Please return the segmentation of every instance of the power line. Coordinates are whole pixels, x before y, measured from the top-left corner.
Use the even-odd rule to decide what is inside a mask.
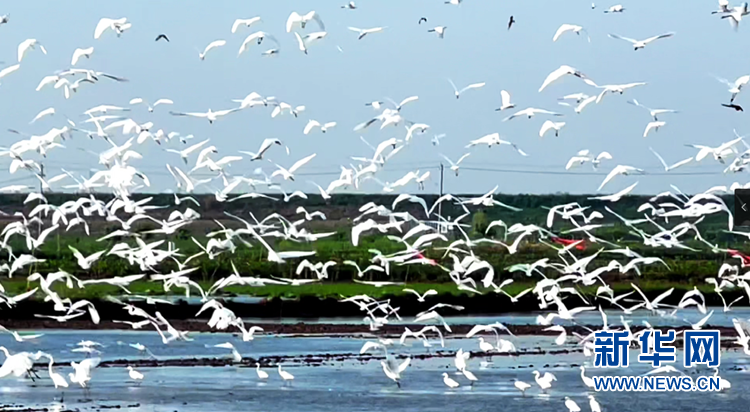
[[[508,169],[490,168],[468,167],[463,166],[460,170],[477,171],[485,172],[506,173],[531,174],[577,176],[605,176],[609,174],[604,172],[569,172],[557,171]],[[641,176],[684,176],[707,175],[725,174],[722,172],[644,172]]]

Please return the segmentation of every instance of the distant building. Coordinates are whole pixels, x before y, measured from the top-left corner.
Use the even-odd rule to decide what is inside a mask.
[[[451,226],[448,222],[438,221],[430,221],[425,223],[427,224],[427,225],[434,228],[438,233],[443,234],[447,234],[451,232]],[[446,220],[450,221],[450,217]]]

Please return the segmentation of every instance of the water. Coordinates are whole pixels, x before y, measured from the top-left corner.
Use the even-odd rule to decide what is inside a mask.
[[[653,326],[671,327],[688,326],[706,316],[692,307],[679,310],[674,317],[655,314],[647,310],[641,310],[635,311],[630,315],[625,316],[626,320],[630,320],[632,325],[641,325],[644,320]],[[551,311],[539,311],[537,312],[514,313],[492,316],[475,315],[469,316],[445,316],[444,318],[449,325],[463,325],[486,324],[497,322],[507,325],[536,325],[536,316],[541,315],[547,315]],[[329,318],[307,319],[290,318],[276,319],[261,319],[243,318],[248,324],[259,323],[294,324],[298,323],[317,324],[366,324],[363,318]],[[750,319],[750,308],[746,307],[732,308],[730,312],[724,312],[722,307],[707,307],[707,314],[713,310],[713,314],[707,323],[713,326],[733,327],[732,318]],[[603,325],[602,318],[598,310],[578,313],[575,318],[577,324],[588,325]],[[620,325],[620,316],[624,313],[619,310],[605,310],[610,325]],[[389,324],[408,324],[413,323],[413,318],[405,318],[400,321],[394,318],[389,318]],[[565,321],[559,321],[561,325],[566,325]]]
[[[442,372],[454,373],[453,358],[414,359],[403,375],[401,390],[386,378],[378,361],[363,362],[355,360],[335,361],[314,367],[286,361],[282,367],[295,376],[294,383],[285,386],[274,368],[264,368],[270,375],[268,382],[259,382],[254,369],[233,367],[183,367],[139,368],[146,378],[140,385],[132,384],[125,368],[96,368],[91,382],[90,401],[86,401],[81,389],[73,386],[65,392],[65,408],[84,410],[116,405],[127,411],[382,411],[395,410],[422,411],[566,411],[563,398],[567,395],[577,402],[583,411],[589,410],[586,386],[582,383],[577,365],[589,363],[581,352],[559,355],[524,355],[516,357],[494,357],[490,365],[482,365],[485,358],[475,355],[469,362],[469,367],[480,380],[472,388],[462,376],[451,375],[463,385],[456,390],[447,390],[442,381]],[[226,357],[228,350],[205,347],[230,340],[245,357],[358,352],[365,339],[334,337],[303,337],[261,336],[250,342],[242,342],[228,334],[194,334],[195,341],[163,345],[154,332],[86,331],[48,331],[38,342],[21,344],[2,336],[0,343],[14,352],[20,350],[41,350],[51,352],[59,363],[82,359],[83,355],[70,352],[78,341],[85,339],[102,343],[102,360],[145,358],[135,350],[116,342],[139,342],[147,346],[159,357]],[[605,411],[744,411],[749,400],[750,378],[748,360],[742,352],[724,351],[722,355],[722,377],[732,382],[732,388],[722,393],[638,393],[597,393],[596,397]],[[15,404],[27,407],[48,407],[61,393],[52,387],[45,371],[38,371],[43,378],[35,388],[27,381],[8,378],[0,380],[0,404]],[[541,396],[531,373],[535,369],[554,373],[558,378],[547,396]],[[514,337],[518,349],[552,348],[552,337]],[[476,339],[447,339],[445,350],[478,350]],[[424,348],[420,342],[410,347],[393,346],[392,354],[417,354],[441,348]],[[513,386],[514,378],[533,384],[524,398]],[[627,374],[645,373],[649,367],[635,363]],[[71,367],[57,367],[57,372],[67,375]],[[700,374],[713,374],[705,370]]]

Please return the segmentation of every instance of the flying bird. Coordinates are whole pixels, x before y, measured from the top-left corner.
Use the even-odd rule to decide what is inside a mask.
[[[306,25],[309,21],[314,20],[319,26],[321,31],[326,31],[325,26],[322,20],[318,14],[314,11],[311,11],[304,15],[301,15],[296,12],[292,12],[288,18],[286,24],[286,30],[288,34],[292,29],[295,25],[299,25],[303,29],[305,29]]]
[[[447,79],[453,88],[456,99],[458,99],[462,93],[468,90],[473,89],[477,89],[485,86],[485,82],[471,84],[467,86],[460,90],[458,90],[456,86],[451,79]]]
[[[433,32],[437,34],[440,39],[444,38],[445,30],[448,28],[445,26],[438,26],[436,27],[427,31],[429,32]]]
[[[530,108],[526,108],[515,113],[509,116],[502,120],[504,122],[513,119],[517,117],[526,116],[530,119],[537,114],[545,114],[555,116],[563,116],[563,114],[550,111],[544,109]]]
[[[248,27],[256,23],[261,21],[261,17],[252,17],[254,18],[244,19],[236,19],[233,24],[231,29],[231,33],[236,33],[239,28],[243,26],[247,28]]]
[[[213,49],[216,48],[226,45],[226,40],[215,40],[207,45],[203,52],[200,52],[199,55],[200,60],[204,60],[208,52]]]
[[[327,32],[316,32],[308,34],[303,37],[298,34],[300,33],[294,32],[295,36],[298,42],[299,49],[308,55],[308,46],[314,42],[318,41],[324,38],[327,34]]]
[[[186,113],[169,111],[171,115],[178,116],[184,116],[200,118],[204,118],[208,120],[211,125],[219,118],[242,109],[238,108],[234,108],[232,109],[222,110],[214,112],[210,109],[205,113],[190,112]]]
[[[689,163],[693,161],[694,160],[693,156],[680,161],[672,165],[667,165],[663,158],[652,148],[649,148],[654,155],[658,158],[665,169],[665,172],[669,172],[671,170]]]
[[[558,137],[560,129],[567,123],[563,122],[553,122],[549,120],[546,120],[540,129],[539,136],[542,137],[550,130],[555,130],[555,136]]]
[[[744,86],[750,82],[750,75],[744,75],[737,78],[733,83],[727,80],[719,77],[714,76],[718,81],[723,83],[730,87],[728,91],[732,94],[730,99],[730,103],[733,103],[738,94],[740,93]]]
[[[422,24],[420,23],[424,22],[426,23],[428,21],[426,17],[421,17],[418,22],[418,24]]]
[[[267,38],[275,43],[280,48],[280,44],[276,38],[272,35],[263,31],[257,31],[247,36],[241,45],[238,53],[238,57],[248,49],[250,45],[254,42],[259,45]],[[273,49],[270,51],[277,50],[277,49]]]
[[[547,76],[542,85],[538,91],[541,92],[548,86],[552,83],[566,75],[572,75],[585,80],[589,78],[581,72],[574,68],[566,65],[562,65]]]
[[[47,52],[43,45],[35,39],[27,39],[22,42],[18,45],[17,52],[18,62],[20,63],[29,49],[34,49],[38,45],[40,50],[43,54],[47,55]]]
[[[85,49],[79,48],[77,48],[74,52],[72,57],[71,64],[73,66],[75,66],[81,57],[87,58],[88,60],[93,53],[94,49],[93,47],[90,47]]]
[[[271,174],[270,178],[277,176],[281,176],[285,180],[289,180],[294,181],[294,173],[300,168],[306,164],[316,156],[315,152],[312,154],[295,162],[288,170],[277,164],[276,165],[278,169]]]
[[[644,132],[643,135],[644,138],[647,137],[650,131],[653,130],[657,132],[662,126],[666,125],[666,122],[660,121],[654,121],[649,123],[648,123]]]
[[[729,0],[718,0],[719,6],[719,10],[712,11],[711,14],[728,13],[732,12],[729,6]]]
[[[103,18],[96,24],[98,25],[95,27],[94,38],[98,40],[107,29],[115,31],[118,38],[126,29],[130,28],[131,24],[127,22],[127,18],[122,18],[115,19],[109,18]]]
[[[261,144],[260,149],[256,153],[245,151],[239,151],[239,153],[245,154],[249,156],[251,161],[263,159],[263,154],[271,148],[274,144],[280,146],[283,144],[280,140],[272,138],[266,138]]]
[[[333,127],[338,123],[334,122],[328,122],[324,124],[319,123],[318,121],[310,119],[305,127],[303,131],[305,135],[309,134],[312,130],[312,129],[316,127],[320,127],[322,133],[326,133],[327,130]]]
[[[561,35],[571,30],[579,36],[581,31],[587,32],[582,26],[570,24],[562,24],[558,29],[553,37],[553,42],[556,42]],[[590,42],[590,38],[587,34],[588,41]]]
[[[500,111],[508,109],[516,107],[514,106],[516,105],[510,102],[511,98],[510,93],[505,90],[501,90],[500,95],[501,93],[501,107],[494,110],[496,111]]]
[[[157,42],[162,39],[163,39],[168,42],[170,41],[166,34],[159,34],[155,39]]]
[[[359,33],[358,38],[358,40],[360,40],[366,36],[367,34],[379,32],[384,30],[387,27],[378,27],[367,29],[361,29],[354,27],[348,27],[349,30]]]
[[[450,170],[454,172],[456,176],[458,176],[460,164],[463,160],[471,154],[472,153],[466,153],[460,157],[456,162],[454,162],[446,156],[441,154],[441,155],[451,166],[450,165]]]
[[[130,100],[129,104],[133,105],[138,104],[143,104],[147,105],[148,109],[149,112],[153,112],[155,107],[159,105],[167,104],[170,105],[175,104],[172,100],[164,98],[159,99],[155,101],[153,105],[148,104],[143,98],[134,98]]]
[[[621,5],[616,5],[612,6],[606,10],[604,10],[604,13],[621,13],[625,11],[625,8]]]
[[[0,78],[3,78],[12,73],[16,71],[20,68],[20,64],[16,64],[11,66],[6,67],[1,70],[0,71]]]
[[[620,175],[626,176],[632,173],[641,173],[645,172],[641,169],[636,168],[631,166],[618,165],[612,169],[602,182],[596,191],[600,191],[608,182],[612,180],[615,176]]]
[[[732,103],[730,104],[720,104],[725,107],[734,109],[736,111],[744,111],[742,107],[738,105]]]
[[[638,86],[643,86],[648,83],[642,82],[637,82],[625,84],[613,85],[609,85],[599,86],[594,83],[589,81],[588,83],[600,89],[603,89],[601,93],[596,97],[596,103],[599,104],[603,98],[606,93],[615,93],[624,94],[624,91]]]
[[[750,10],[748,8],[748,3],[744,2],[742,5],[731,8],[725,15],[721,16],[722,19],[729,19],[731,25],[736,32],[743,16],[750,14]]]
[[[611,38],[618,39],[626,41],[632,43],[635,51],[645,48],[647,44],[659,39],[667,38],[672,37],[675,33],[665,33],[648,38],[644,40],[636,40],[614,34],[607,34]]]
[[[513,24],[516,23],[514,16],[511,15],[509,19],[509,20],[508,24],[507,29],[510,30]]]
[[[628,101],[628,103],[638,107],[644,108],[645,110],[649,111],[649,114],[653,117],[654,121],[659,121],[658,115],[662,114],[671,113],[678,113],[678,111],[670,109],[652,109],[642,105],[635,99]]]
[[[31,124],[45,116],[50,115],[54,115],[55,113],[55,109],[54,107],[50,107],[41,111],[34,117],[30,123]]]

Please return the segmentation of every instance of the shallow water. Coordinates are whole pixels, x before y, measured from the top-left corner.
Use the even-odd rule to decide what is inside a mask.
[[[549,313],[544,311],[537,312],[513,313],[498,315],[444,316],[447,324],[487,324],[497,322],[512,325],[535,325],[537,315],[545,315]],[[637,310],[626,317],[635,324],[641,324],[644,320],[653,325],[669,327],[680,326],[689,326],[691,322],[696,322],[706,316],[691,308],[687,308],[679,311],[675,317],[669,317],[661,316],[647,310]],[[289,317],[275,319],[271,318],[258,319],[244,318],[249,323],[265,323],[294,324],[302,322],[312,324],[366,324],[365,318],[327,318],[305,319]],[[750,307],[732,307],[730,312],[725,313],[723,307],[707,307],[707,312],[714,312],[708,323],[714,326],[732,327],[732,318],[750,319]],[[586,325],[602,325],[602,319],[598,310],[576,314],[576,323]],[[182,300],[192,305],[202,305],[200,297],[169,296],[160,298],[176,302]],[[236,296],[222,299],[239,303],[260,303],[264,298],[249,296]],[[615,309],[604,310],[611,323],[618,322],[622,311]],[[400,320],[390,319],[389,324],[401,324],[410,323],[409,319]]]
[[[524,355],[516,357],[494,357],[490,365],[483,365],[484,357],[476,354],[469,362],[469,367],[480,380],[472,388],[462,376],[452,376],[463,385],[456,390],[447,390],[442,381],[442,372],[454,373],[453,358],[414,359],[403,375],[401,390],[385,376],[378,361],[335,361],[314,368],[289,361],[282,366],[296,377],[290,387],[284,385],[275,368],[265,368],[270,376],[268,382],[260,382],[252,368],[224,367],[189,367],[138,368],[146,377],[140,385],[131,384],[125,368],[97,368],[93,375],[88,403],[81,389],[72,387],[65,392],[65,406],[69,409],[96,409],[102,405],[121,405],[121,410],[144,411],[248,411],[254,410],[301,411],[373,411],[396,410],[423,411],[519,411],[530,407],[534,411],[565,411],[564,396],[572,397],[584,411],[588,411],[588,393],[580,378],[579,364],[589,363],[581,352],[559,355]],[[147,346],[159,357],[226,357],[228,350],[207,347],[230,340],[245,357],[358,352],[365,339],[347,338],[261,336],[250,342],[242,342],[228,334],[194,334],[195,341],[163,345],[154,332],[84,331],[51,331],[33,344],[19,344],[0,337],[0,343],[14,352],[20,350],[41,350],[50,352],[61,362],[84,359],[84,355],[70,352],[78,341],[85,339],[101,342],[102,360],[146,358],[135,350],[116,342],[139,342]],[[640,393],[636,395],[624,393],[597,393],[597,398],[605,411],[744,411],[749,400],[750,374],[741,370],[750,367],[747,357],[742,352],[726,351],[722,355],[721,376],[732,383],[732,388],[722,393]],[[15,404],[30,407],[48,407],[61,393],[52,387],[45,371],[38,371],[42,379],[34,388],[29,381],[10,378],[0,380],[0,404]],[[535,385],[523,396],[512,386],[514,378],[534,384],[532,372],[536,369],[554,373],[558,378],[547,396],[542,396]],[[551,337],[512,337],[518,349],[554,347]],[[448,339],[444,350],[478,350],[477,339]],[[390,352],[395,355],[414,355],[428,351],[418,342],[409,347],[393,346]],[[649,367],[635,363],[627,374],[645,373]],[[57,367],[57,373],[67,374],[71,367]],[[431,350],[440,349],[437,341]],[[139,404],[131,409],[124,406]],[[704,370],[700,374],[713,374]]]
[[[188,342],[173,342],[168,345],[163,344],[159,335],[152,331],[59,331],[45,331],[43,336],[36,340],[22,343],[18,343],[9,336],[0,336],[0,343],[14,353],[18,351],[33,351],[41,350],[54,356],[56,362],[68,362],[83,358],[85,354],[72,352],[81,340],[90,340],[102,344],[98,349],[103,353],[95,355],[105,360],[130,359],[146,359],[149,355],[141,353],[127,344],[139,343],[146,346],[158,359],[181,358],[219,358],[229,355],[229,350],[212,346],[230,341],[243,356],[256,358],[282,355],[297,357],[308,355],[337,354],[358,354],[362,346],[368,339],[362,338],[345,338],[320,336],[298,337],[288,337],[276,335],[261,335],[249,342],[245,342],[231,333],[195,333],[189,335],[195,340]],[[423,354],[440,350],[453,352],[459,349],[478,351],[478,339],[466,339],[448,338],[444,340],[445,347],[440,347],[440,337],[436,334],[429,334],[431,347],[427,348],[421,343],[413,339],[407,340],[404,346],[394,345],[395,353],[412,354]],[[512,338],[518,349],[526,348],[530,349],[539,348],[545,349],[562,348],[554,344],[554,337],[546,336],[522,336]],[[562,347],[572,349],[576,347],[572,342]]]
[[[512,313],[501,315],[485,316],[481,315],[461,316],[445,316],[445,322],[451,325],[465,324],[487,324],[498,322],[508,325],[536,325],[536,315],[548,315],[549,311],[539,311],[527,313]],[[635,311],[630,315],[624,317],[634,325],[638,325],[645,321],[655,326],[673,327],[678,326],[689,326],[691,322],[696,322],[706,316],[692,308],[681,309],[674,317],[661,316],[646,310]],[[290,318],[278,319],[260,319],[244,318],[247,323],[267,323],[294,324],[302,322],[312,324],[366,324],[363,318],[329,318],[307,319]],[[707,313],[714,311],[707,324],[714,326],[733,327],[732,318],[750,319],[750,308],[744,307],[732,308],[730,312],[724,312],[722,307],[707,307]],[[602,325],[602,318],[598,310],[578,313],[575,318],[577,324],[590,325]],[[619,310],[605,310],[609,324],[617,324],[623,312]],[[413,323],[411,318],[405,318],[400,321],[393,318],[389,320],[389,324],[404,324]],[[564,320],[559,322],[564,325]]]

